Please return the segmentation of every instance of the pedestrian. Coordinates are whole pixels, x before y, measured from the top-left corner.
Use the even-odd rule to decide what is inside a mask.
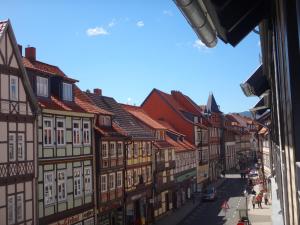
[[[254,210],[255,208],[256,200],[256,196],[254,194],[252,198],[252,204]]]
[[[262,203],[262,198],[260,194],[259,193],[256,197],[256,201],[258,205],[259,208],[262,208],[261,201]]]
[[[265,205],[268,205],[268,193],[266,192],[265,191],[263,196],[264,198]]]

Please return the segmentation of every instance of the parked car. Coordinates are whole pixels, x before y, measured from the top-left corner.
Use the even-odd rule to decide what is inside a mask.
[[[214,201],[217,197],[217,193],[216,188],[212,187],[210,187],[206,189],[203,192],[202,197],[202,201]]]

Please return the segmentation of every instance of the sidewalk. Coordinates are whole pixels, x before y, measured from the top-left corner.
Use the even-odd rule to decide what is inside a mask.
[[[251,199],[253,195],[249,195],[248,200],[249,204],[248,206],[249,212],[248,210],[249,219],[251,223],[251,225],[271,225],[272,223],[272,217],[271,219],[272,211],[272,205],[265,205],[263,200],[262,205],[262,209],[258,208],[257,204],[255,205],[255,209],[253,209]],[[261,185],[256,185],[255,184],[254,189],[257,192],[255,193],[259,193],[262,188]]]
[[[181,221],[182,221],[192,213],[192,211],[200,205],[201,205],[201,199],[197,199],[199,200],[196,200],[195,204],[193,204],[192,200],[187,201],[184,205],[174,211],[172,211],[172,210],[165,215],[160,218],[158,218],[154,224],[157,225],[179,225]],[[221,178],[216,181],[217,182],[210,184],[212,185],[217,188],[218,188],[223,184],[226,179],[222,178]]]

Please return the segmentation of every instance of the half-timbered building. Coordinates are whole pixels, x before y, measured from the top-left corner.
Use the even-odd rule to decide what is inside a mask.
[[[98,107],[92,101],[85,92],[82,92],[79,88],[75,87],[75,102],[87,111],[95,114],[94,122],[94,135],[96,156],[95,160],[96,164],[96,179],[97,215],[97,224],[102,225],[123,225],[124,206],[124,174],[125,154],[124,150],[127,137],[122,129],[113,122],[113,113]],[[95,92],[100,94],[101,90],[96,88]]]
[[[41,115],[38,116],[38,125],[37,129],[38,139],[38,147],[37,151],[38,159],[38,181],[37,186],[38,190],[37,203],[39,224],[50,224],[54,225],[63,224],[72,224],[81,225],[94,224],[94,186],[93,179],[94,173],[93,158],[94,154],[92,142],[93,138],[92,129],[94,114],[88,112],[82,108],[75,102],[74,95],[74,85],[76,80],[68,78],[58,67],[36,60],[36,49],[32,47],[25,48],[25,56],[22,61],[25,66],[33,89],[41,109]]]
[[[123,107],[143,124],[143,125],[148,127],[152,131],[155,136],[155,140],[153,144],[153,155],[152,159],[153,163],[153,175],[154,179],[153,183],[154,199],[154,217],[158,217],[173,209],[173,194],[175,186],[174,172],[175,166],[175,146],[168,141],[167,132],[167,128],[160,123],[160,121],[157,121],[152,118],[140,107],[128,105],[123,105]]]
[[[142,225],[150,223],[152,221],[153,209],[153,204],[151,204],[152,194],[152,184],[153,180],[152,167],[152,141],[154,141],[154,137],[151,131],[142,125],[118,103],[111,97],[102,96],[100,92],[94,93],[87,93],[94,103],[99,107],[114,113],[113,122],[123,129],[126,135],[130,137],[130,141],[127,142],[125,147],[126,151],[125,157],[126,157],[125,169],[126,173],[125,178],[125,224],[132,225]]]
[[[36,165],[37,161],[36,156],[36,134],[35,130],[36,122],[36,117],[38,110],[38,106],[33,94],[26,72],[23,66],[20,52],[21,48],[18,48],[17,44],[10,21],[0,21],[0,224],[6,224],[10,225],[17,224],[36,224],[36,209],[35,204],[36,194]]]

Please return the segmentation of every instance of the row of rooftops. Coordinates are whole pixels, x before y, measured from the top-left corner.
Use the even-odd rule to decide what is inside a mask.
[[[36,97],[40,108],[71,112],[90,113],[100,115],[108,116],[112,118],[112,122],[110,127],[96,125],[95,130],[104,136],[123,137],[131,137],[132,139],[149,140],[154,140],[155,134],[154,130],[162,130],[167,133],[165,143],[161,141],[155,142],[159,146],[165,146],[172,145],[178,150],[191,149],[195,149],[195,146],[185,140],[185,135],[177,131],[171,124],[164,120],[156,120],[149,116],[141,107],[119,104],[114,98],[103,96],[101,89],[95,89],[94,93],[81,91],[79,87],[75,84],[78,80],[73,79],[66,75],[59,67],[37,60],[36,55],[36,50],[33,46],[25,48],[25,57],[22,56],[22,47],[18,45],[23,65],[26,69],[27,73],[32,80],[34,76],[40,76],[42,75],[51,79],[58,79],[72,84],[72,91],[74,97],[72,101],[64,101],[51,93],[48,98]],[[178,91],[172,91],[170,95],[155,88],[152,92],[157,92],[164,100],[168,102],[170,106],[186,120],[195,125],[205,129],[212,125],[205,115],[214,113],[218,114],[222,114],[212,93],[210,93],[206,106],[201,106],[195,103],[192,99]],[[226,120],[235,120],[231,124],[236,123],[235,127],[246,127],[250,120],[233,114],[224,116]],[[9,21],[2,21],[0,24],[0,33],[5,32],[6,28],[11,26]],[[198,120],[195,122],[195,116],[198,116]],[[35,84],[33,81],[31,85]]]

